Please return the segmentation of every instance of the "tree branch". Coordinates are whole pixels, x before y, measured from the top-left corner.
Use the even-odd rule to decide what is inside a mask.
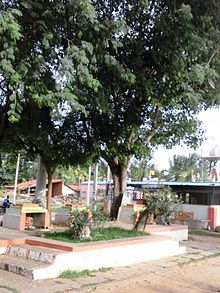
[[[143,142],[145,146],[146,145],[150,142],[150,141],[155,135],[157,132],[158,125],[159,115],[159,107],[158,104],[155,108],[153,122],[152,120],[152,125],[151,129],[149,133]]]
[[[220,51],[220,47],[218,47],[213,53],[210,57],[207,63],[207,65],[210,65],[211,62],[217,53]]]

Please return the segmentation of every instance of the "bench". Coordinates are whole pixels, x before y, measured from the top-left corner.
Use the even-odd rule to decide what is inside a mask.
[[[8,228],[16,229],[20,231],[24,231],[27,226],[29,222],[29,218],[33,218],[33,225],[37,228],[43,228],[45,229],[49,227],[50,223],[50,216],[48,211],[42,207],[36,204],[24,204],[22,205],[17,205],[10,208],[6,210],[6,214],[3,217],[3,227]]]

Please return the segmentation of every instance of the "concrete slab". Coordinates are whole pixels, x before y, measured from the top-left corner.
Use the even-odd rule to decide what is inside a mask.
[[[91,270],[98,270],[99,268],[108,267],[126,266],[141,262],[148,261],[185,253],[185,247],[180,247],[178,241],[174,241],[169,237],[165,236],[151,235],[151,236],[131,238],[117,240],[93,242],[89,243],[76,243],[65,246],[63,242],[49,239],[44,239],[35,237],[31,237],[27,239],[10,239],[8,240],[10,244],[23,241],[25,244],[20,244],[8,249],[9,257],[13,256],[15,264],[12,264],[12,259],[9,260],[9,264],[6,260],[2,261],[2,269],[11,268],[9,270],[17,273],[21,271],[23,275],[35,280],[40,279],[54,278],[59,276],[63,271],[68,269],[78,271],[86,269]],[[49,264],[47,267],[35,266],[30,270],[29,266],[26,270],[25,266],[16,264],[16,259],[26,258],[29,262],[36,261]],[[54,251],[50,253],[47,249],[55,249],[53,248],[60,249],[60,252]],[[5,244],[7,240],[3,238],[0,242]],[[34,247],[38,244],[38,248]]]

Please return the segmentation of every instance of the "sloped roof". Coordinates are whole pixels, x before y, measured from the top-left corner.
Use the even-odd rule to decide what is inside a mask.
[[[79,185],[69,184],[64,184],[71,189],[76,192],[80,192],[80,186]]]
[[[35,187],[36,185],[37,180],[32,180],[23,182],[17,184],[17,189],[20,190],[25,189],[31,187]],[[62,182],[62,179],[54,179],[53,178],[52,183],[57,183]],[[5,186],[5,189],[9,189],[14,188],[14,185],[9,185]],[[48,179],[46,182],[48,183]]]

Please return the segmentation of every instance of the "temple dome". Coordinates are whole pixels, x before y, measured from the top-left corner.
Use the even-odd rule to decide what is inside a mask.
[[[220,149],[218,145],[215,146],[215,147],[210,150],[209,155],[211,157],[220,157]]]

